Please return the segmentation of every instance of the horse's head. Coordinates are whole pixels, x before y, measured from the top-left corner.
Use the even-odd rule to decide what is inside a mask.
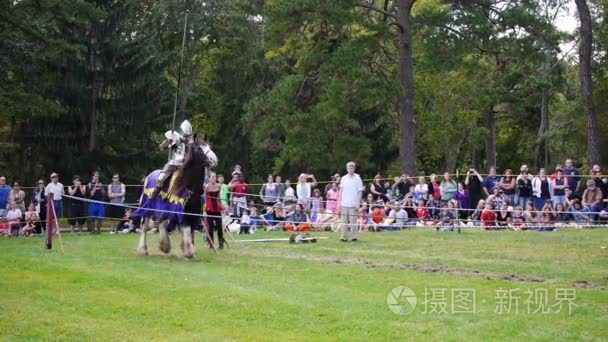
[[[204,167],[209,169],[213,168],[217,166],[218,160],[217,156],[211,149],[208,142],[207,138],[205,134],[196,134],[194,140],[194,147],[195,145],[194,151],[199,151],[199,150],[203,153],[203,157],[205,165]]]

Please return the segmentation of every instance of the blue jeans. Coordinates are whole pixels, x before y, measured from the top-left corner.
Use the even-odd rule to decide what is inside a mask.
[[[598,213],[602,210],[602,205],[600,204],[596,204],[592,205],[585,205],[584,207],[584,211],[587,213],[591,220],[595,221],[598,217]]]
[[[527,203],[531,200],[531,197],[527,196],[519,196],[518,202],[520,207],[523,209],[521,210],[526,210]]]
[[[62,217],[62,200],[53,200],[54,209],[55,209],[56,218],[58,219]]]
[[[565,203],[565,195],[555,195],[557,196],[553,196],[552,199],[554,203],[554,206],[558,204],[559,203]]]

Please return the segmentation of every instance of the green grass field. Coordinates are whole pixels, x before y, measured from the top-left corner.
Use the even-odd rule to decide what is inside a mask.
[[[197,235],[197,256],[192,260],[182,260],[176,236],[172,236],[174,250],[167,257],[158,250],[158,235],[150,236],[151,256],[146,258],[136,256],[137,235],[103,235],[96,236],[64,234],[65,254],[61,255],[56,239],[53,251],[44,250],[42,238],[0,238],[0,339],[5,340],[404,340],[574,340],[608,340],[608,248],[608,229],[585,230],[565,229],[555,232],[484,232],[468,230],[460,234],[418,230],[362,234],[359,243],[340,243],[335,235],[323,233],[331,238],[312,244],[291,245],[285,242],[267,243],[233,243],[217,256],[202,248],[201,235]],[[396,286],[407,286],[415,292],[418,304],[412,313],[396,315],[387,306],[387,295]],[[471,303],[456,302],[461,288],[475,293],[475,313]],[[567,300],[559,311],[557,296],[565,294],[573,299],[573,311],[569,315]],[[260,233],[246,238],[285,237],[283,233]],[[543,293],[547,293],[546,303],[550,313],[532,312],[544,304]],[[510,313],[505,306],[504,290],[511,290]],[[528,289],[539,296],[528,301]],[[446,313],[431,312],[445,305]]]

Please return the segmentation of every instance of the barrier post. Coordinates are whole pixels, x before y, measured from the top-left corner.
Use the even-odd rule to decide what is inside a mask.
[[[56,220],[55,219],[55,215],[53,199],[53,194],[49,194],[46,199],[47,201],[46,211],[47,209],[46,218],[45,245],[46,249],[52,249],[52,237]]]

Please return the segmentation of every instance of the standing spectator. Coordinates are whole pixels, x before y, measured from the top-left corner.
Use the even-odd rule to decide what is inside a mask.
[[[591,220],[596,220],[598,212],[602,210],[602,193],[600,189],[596,185],[595,180],[587,180],[587,188],[584,192],[582,198],[582,205],[585,211],[587,211]]]
[[[286,205],[297,202],[294,189],[291,186],[290,180],[288,178],[285,182],[285,184],[284,205]]]
[[[567,180],[569,188],[575,193],[580,193],[581,185],[581,173],[578,169],[573,167],[573,163],[571,159],[567,159],[565,162],[565,165],[563,169],[563,173]]]
[[[83,226],[86,221],[85,208],[85,204],[82,200],[78,200],[72,199],[70,202],[70,207],[68,213],[68,223],[70,226],[71,233],[75,233],[75,227],[79,228],[78,229],[78,233],[79,235],[82,231]],[[73,176],[73,185],[68,187],[68,194],[75,197],[80,198],[84,198],[86,193],[86,189],[84,185],[82,185],[81,180],[79,176]]]
[[[440,185],[437,181],[436,176],[435,174],[431,174],[430,177],[430,184],[428,185],[429,193],[429,200],[435,200],[439,201],[441,198],[441,190]]]
[[[327,203],[326,205],[326,209],[333,214],[337,214],[339,191],[339,190],[338,186],[336,182],[332,182],[334,183],[331,183],[331,187],[327,193],[326,196]]]
[[[88,229],[91,234],[101,234],[101,226],[103,221],[105,217],[105,212],[103,203],[90,203],[88,207]],[[102,202],[105,196],[105,192],[104,185],[101,183],[99,178],[100,176],[99,172],[95,171],[92,175],[92,179],[90,183],[86,187],[88,197],[92,200]]]
[[[474,209],[482,198],[482,185],[483,179],[476,170],[473,165],[471,165],[468,172],[464,183],[468,190],[469,196],[470,209]]]
[[[310,210],[310,205],[309,201],[312,194],[312,188],[316,186],[317,182],[313,174],[306,174],[302,173],[298,179],[298,183],[296,187],[296,191],[298,202],[302,203],[304,207],[305,211]],[[312,182],[307,182],[308,179],[312,180]]]
[[[21,221],[23,214],[17,206],[13,203],[9,204],[9,209],[6,215],[6,219],[9,226],[9,236],[18,236],[21,228]]]
[[[567,180],[563,175],[562,169],[556,169],[556,177],[552,181],[553,189],[552,198],[555,205],[559,204],[564,203],[565,197],[565,188],[568,184]]]
[[[207,225],[209,229],[209,233],[211,238],[208,245],[212,246],[214,239],[214,234],[217,234],[220,249],[223,249],[225,241],[223,236],[222,217],[221,218],[223,209],[221,200],[220,199],[221,185],[217,181],[217,175],[213,172],[209,172],[209,182],[205,188],[205,208]]]
[[[277,202],[282,202],[285,195],[285,186],[282,182],[282,180],[281,176],[277,175],[275,178],[275,183],[278,189],[278,197]]]
[[[217,176],[217,180],[220,185],[220,195],[222,207],[225,209],[229,208],[228,201],[229,193],[229,189],[228,185],[224,183],[224,176],[221,174]]]
[[[340,175],[336,173],[331,177],[331,181],[330,182],[326,184],[324,191],[325,194],[327,195],[327,194],[332,187],[333,182],[334,183],[339,183],[340,179]]]
[[[425,180],[425,176],[421,176],[418,178],[418,182],[419,183],[414,186],[413,197],[414,202],[418,203],[421,199],[426,201],[428,199],[429,189],[428,185]]]
[[[0,217],[2,217],[6,216],[8,204],[9,197],[11,189],[11,187],[6,184],[6,177],[4,176],[0,176]]]
[[[502,190],[504,195],[508,197],[510,205],[515,205],[516,179],[512,175],[512,169],[506,169],[504,176],[500,179],[499,184],[500,189]]]
[[[231,192],[231,212],[234,218],[240,218],[242,215],[242,211],[247,208],[247,200],[246,196],[248,187],[246,183],[244,182],[244,178],[240,172],[233,172],[233,178],[228,185],[229,189]]]
[[[496,175],[496,167],[492,166],[489,170],[489,175],[484,179],[482,184],[483,186],[483,192],[484,190],[486,196],[489,196],[495,187],[499,185],[500,179],[500,177]]]
[[[323,198],[319,189],[314,189],[313,194],[313,196],[311,200],[311,206],[310,221],[314,223],[315,222],[317,222],[318,215],[322,212],[321,207],[323,202]]]
[[[393,192],[396,196],[397,201],[398,200],[402,200],[409,192],[410,194],[410,188],[414,186],[411,181],[407,174],[402,174],[400,177],[396,178],[395,183],[393,186]],[[427,187],[427,194],[428,192],[428,185]]]
[[[259,194],[265,206],[269,207],[268,206],[272,207],[278,200],[280,195],[280,191],[278,186],[275,182],[272,173],[267,178],[267,183],[263,184]]]
[[[117,205],[109,205],[109,216],[114,219],[112,226],[112,231],[117,232],[120,221],[124,214],[124,208],[122,205],[124,204],[126,191],[126,187],[120,180],[119,174],[115,173],[112,178],[112,183],[108,185],[107,192],[110,202]]]
[[[469,199],[469,195],[462,182],[459,182],[457,191],[453,193],[452,198],[453,200],[458,202],[458,207],[462,209],[459,212],[459,219],[466,219],[470,213],[468,209],[471,209]]]
[[[450,201],[452,198],[453,193],[457,191],[458,187],[456,181],[452,180],[449,173],[445,171],[444,176],[444,178],[441,183],[440,185],[441,197],[441,201],[446,202]]]
[[[65,193],[63,184],[59,182],[59,175],[56,173],[52,173],[50,176],[51,183],[48,184],[45,189],[45,193],[48,197],[48,195],[52,195],[54,210],[55,208],[55,214],[57,219],[61,218],[63,210],[62,209],[62,195]]]
[[[546,170],[542,167],[539,171],[539,175],[532,180],[532,190],[534,198],[535,206],[537,210],[541,210],[544,206],[547,200],[551,199],[551,195],[553,192],[553,185],[549,178],[546,174]]]
[[[532,193],[533,195],[532,186],[532,182],[529,176],[528,169],[524,165],[521,170],[521,174],[517,178],[518,203],[521,208],[526,208],[528,202],[532,200]]]
[[[370,192],[373,196],[373,200],[376,202],[379,200],[385,201],[383,202],[388,203],[388,199],[386,195],[387,191],[387,190],[382,181],[382,178],[380,174],[378,174],[374,177],[374,181],[370,184]]]
[[[40,179],[37,183],[37,187],[33,190],[31,198],[32,202],[35,206],[41,222],[44,224],[46,223],[46,209],[47,203],[45,193],[45,184],[44,180]]]
[[[346,242],[349,238],[353,241],[358,241],[357,212],[357,208],[361,202],[364,185],[359,175],[355,173],[355,163],[351,161],[346,164],[347,174],[342,177],[340,183],[339,203],[338,212],[341,216],[343,224],[341,241]]]
[[[10,203],[13,204],[24,214],[26,210],[25,205],[25,192],[21,189],[19,181],[14,181],[12,190],[10,191],[9,200]]]

